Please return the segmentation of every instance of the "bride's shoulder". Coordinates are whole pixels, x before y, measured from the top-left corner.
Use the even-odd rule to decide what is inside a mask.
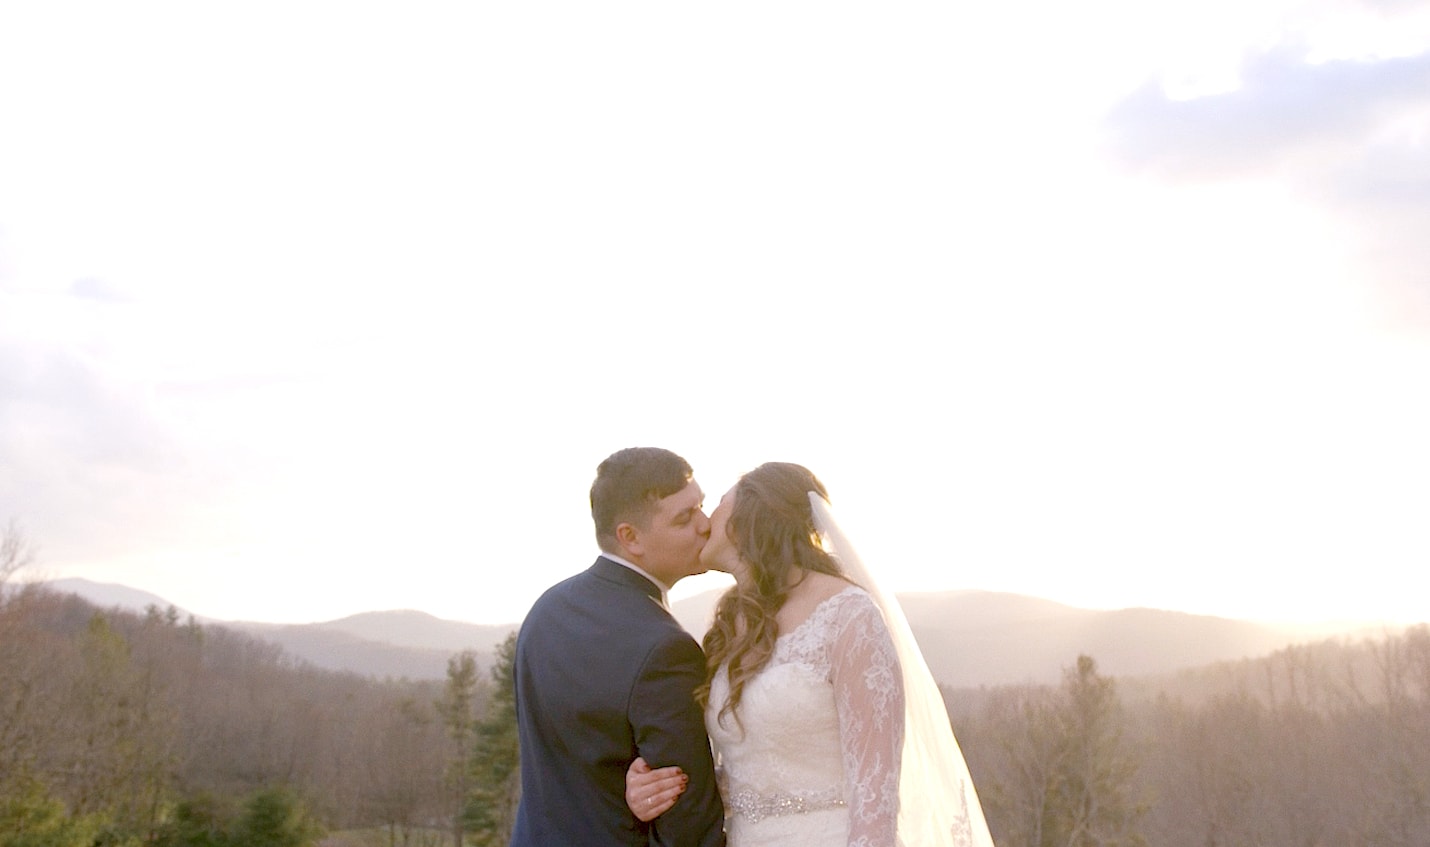
[[[781,631],[789,632],[815,617],[827,618],[841,602],[841,595],[854,587],[852,583],[832,575],[814,572],[806,572],[795,586],[793,586],[778,614]]]
[[[835,597],[851,589],[860,590],[857,586],[845,579],[834,575],[815,572],[810,572],[805,577],[804,584],[807,598],[818,604]]]
[[[824,574],[811,574],[812,584],[808,586],[807,602],[816,610],[822,611],[827,619],[840,620],[859,615],[865,608],[874,609],[877,615],[877,608],[871,596],[861,587],[843,578]]]

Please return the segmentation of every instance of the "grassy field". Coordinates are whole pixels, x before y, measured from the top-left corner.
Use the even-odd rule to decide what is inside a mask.
[[[385,828],[375,829],[347,830],[329,833],[317,843],[317,847],[444,847],[451,844],[451,833],[442,830],[427,828],[389,830]]]

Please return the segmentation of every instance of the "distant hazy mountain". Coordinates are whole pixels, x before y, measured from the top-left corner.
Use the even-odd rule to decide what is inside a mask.
[[[678,622],[698,640],[702,638],[713,620],[714,610],[719,598],[723,594],[725,589],[713,589],[671,603],[671,612]]]
[[[342,632],[367,640],[420,648],[430,648],[449,652],[470,649],[490,652],[516,628],[516,624],[496,625],[480,625],[441,619],[421,611],[403,610],[362,613],[315,626]]]
[[[942,683],[956,687],[1028,682],[1049,683],[1060,680],[1062,669],[1072,666],[1080,653],[1094,657],[1101,672],[1119,677],[1159,673],[1221,661],[1263,656],[1291,644],[1340,634],[1359,626],[1277,627],[1238,620],[1143,608],[1102,611],[1081,609],[1025,596],[987,592],[964,591],[905,595],[899,599],[935,677]]]
[[[174,605],[155,594],[114,583],[103,583],[77,578],[65,578],[47,581],[44,585],[55,592],[76,594],[94,605],[104,609],[117,608],[141,613],[151,606],[164,610]],[[189,613],[175,607],[182,617],[187,617]]]
[[[1020,683],[1056,683],[1081,653],[1094,657],[1102,673],[1125,676],[1168,672],[1225,660],[1260,657],[1288,645],[1364,629],[1355,623],[1275,627],[1238,620],[1153,609],[1086,610],[1024,595],[979,591],[900,594],[899,601],[935,678],[942,684],[957,688]],[[674,614],[689,631],[703,633],[708,626],[720,589],[681,600],[673,605]]]
[[[352,671],[379,677],[405,677],[413,679],[440,679],[445,677],[449,658],[464,650],[473,650],[483,668],[489,664],[494,648],[516,627],[471,624],[440,619],[423,612],[407,610],[364,613],[329,622],[299,625],[281,625],[246,622],[227,622],[222,624],[277,643],[290,653],[325,668]]]
[[[370,676],[418,679],[445,679],[448,659],[463,649],[474,650],[481,665],[488,665],[494,647],[517,625],[493,626],[442,620],[424,612],[403,610],[364,613],[329,622],[296,625],[200,619],[203,624],[227,627],[277,644],[293,657],[330,670],[347,671]],[[121,585],[78,579],[59,579],[46,584],[53,591],[75,594],[102,608],[118,608],[141,613],[152,605],[164,610],[172,605],[161,597]]]
[[[446,674],[448,660],[463,648],[441,649],[365,639],[327,624],[277,625],[246,622],[221,622],[214,625],[235,629],[277,644],[291,655],[326,669],[352,672],[381,678],[442,679]],[[480,666],[487,667],[491,659],[491,650],[472,647]],[[421,613],[396,612],[391,614],[427,617]]]
[[[1358,624],[1274,627],[1245,621],[1151,609],[1087,610],[1022,595],[977,591],[902,594],[899,599],[934,676],[947,687],[966,688],[1014,683],[1055,683],[1081,652],[1095,657],[1102,673],[1122,676],[1167,673],[1220,661],[1263,656],[1286,646],[1361,630]],[[320,667],[382,677],[444,679],[449,657],[470,648],[486,666],[494,649],[519,624],[483,625],[444,620],[417,610],[369,612],[329,622],[299,625],[209,621],[277,643],[294,656]],[[155,595],[123,586],[64,578],[47,584],[53,590],[78,594],[96,605],[142,611],[151,605],[164,609],[172,604]],[[698,639],[708,627],[720,590],[714,589],[673,603],[673,614]]]

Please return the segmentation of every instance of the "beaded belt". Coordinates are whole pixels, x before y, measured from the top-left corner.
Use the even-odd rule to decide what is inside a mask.
[[[827,790],[808,794],[780,794],[764,795],[746,790],[733,793],[724,800],[727,814],[741,817],[752,822],[757,822],[766,818],[807,813],[846,806],[840,788],[836,787]]]

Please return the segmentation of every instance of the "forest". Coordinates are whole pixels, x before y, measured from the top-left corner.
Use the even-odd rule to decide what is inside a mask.
[[[1412,847],[1430,844],[1430,627],[1421,625],[1372,639],[1339,639],[1289,647],[1265,657],[1198,668],[1163,678],[1116,679],[1099,676],[1092,657],[1078,656],[1066,670],[1062,686],[1005,687],[944,693],[997,844],[1001,847],[1069,845],[1151,845],[1155,847],[1268,847]]]
[[[143,614],[97,608],[74,596],[15,584],[0,593],[0,847],[264,847],[505,844],[518,791],[509,641],[492,657],[454,654],[445,682],[377,679],[312,668],[256,638],[153,607]],[[1126,845],[1177,847],[1359,845],[1395,847],[1430,844],[1430,629],[1423,625],[1369,639],[1339,639],[1291,647],[1265,657],[1198,668],[1159,678],[1112,678],[1099,673],[1095,656],[1069,656],[1062,684],[945,690],[945,699],[999,847]]]

